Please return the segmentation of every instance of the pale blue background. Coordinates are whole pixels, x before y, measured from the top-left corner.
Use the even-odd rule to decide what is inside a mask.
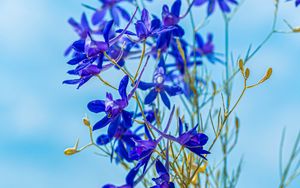
[[[64,187],[68,188],[97,187],[108,182],[123,183],[124,172],[106,160],[95,155],[90,151],[71,157],[64,157],[63,150],[67,147],[72,145],[77,137],[83,138],[83,142],[87,142],[87,129],[81,125],[81,119],[87,111],[85,106],[88,101],[102,96],[104,91],[97,89],[99,82],[93,81],[80,90],[61,85],[62,80],[67,78],[66,72],[69,67],[65,64],[66,60],[63,56],[63,51],[75,37],[72,30],[66,22],[70,16],[79,17],[84,8],[79,5],[83,1],[66,0],[62,1],[56,0],[0,0],[0,134],[0,187],[7,188],[27,187],[32,188],[42,188]],[[240,139],[232,164],[237,165],[237,157],[244,155],[245,162],[238,188],[254,188],[278,187],[278,152],[281,130],[287,126],[289,148],[299,128],[300,116],[300,84],[299,79],[300,35],[276,35],[250,63],[253,78],[260,78],[266,69],[271,66],[275,69],[271,80],[262,86],[248,92],[238,108],[242,124]],[[265,37],[271,26],[273,9],[272,0],[247,0],[232,23],[232,42],[233,50],[236,55],[245,52],[251,42],[254,46]],[[292,3],[283,5],[280,15],[296,25],[300,25],[300,8],[296,9]],[[222,31],[222,21],[217,13],[212,19],[212,23],[207,30],[214,31]],[[222,52],[223,34],[219,33],[215,37],[218,49]],[[299,187],[300,182],[299,178],[290,188]],[[284,24],[280,24],[280,28],[286,28]],[[197,8],[195,12],[205,10]]]

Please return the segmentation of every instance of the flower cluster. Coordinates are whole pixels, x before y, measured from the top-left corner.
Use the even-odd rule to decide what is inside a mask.
[[[99,79],[103,85],[101,90],[105,92],[98,99],[88,102],[87,108],[91,113],[96,115],[97,120],[92,125],[88,119],[84,119],[84,124],[90,128],[91,143],[80,149],[76,146],[65,151],[67,155],[75,154],[92,145],[98,148],[116,164],[120,164],[129,171],[122,186],[107,184],[102,187],[107,188],[127,188],[134,187],[141,183],[146,187],[163,188],[187,185],[194,183],[202,163],[206,164],[211,148],[207,146],[208,140],[201,118],[200,108],[207,103],[206,93],[209,87],[204,74],[208,65],[215,66],[218,62],[221,67],[228,62],[216,53],[212,32],[205,36],[193,27],[193,33],[186,34],[183,24],[184,18],[188,19],[192,9],[202,6],[207,5],[207,16],[211,16],[217,5],[225,15],[231,12],[231,7],[239,3],[235,0],[197,0],[189,1],[184,12],[181,0],[175,0],[172,5],[161,5],[161,15],[156,15],[142,6],[136,0],[100,0],[100,7],[84,6],[94,12],[89,19],[84,12],[79,22],[72,18],[68,22],[79,36],[64,53],[71,59],[66,63],[73,67],[67,73],[75,78],[63,81],[64,84],[77,85],[77,90],[94,79]],[[117,88],[103,78],[103,72],[108,72],[116,78],[122,77]],[[219,117],[219,127],[221,132],[228,114],[223,117]],[[194,165],[197,160],[197,167],[194,171],[188,167],[187,163]],[[190,123],[185,116],[186,112],[191,119]],[[242,71],[246,81],[247,72]],[[198,102],[201,95],[203,99],[203,103]],[[187,38],[192,36],[193,43]],[[296,5],[299,5],[300,1],[296,0]],[[151,0],[142,3],[152,3]],[[184,107],[184,112],[179,110]],[[221,133],[216,133],[218,138]],[[92,137],[97,133],[97,138]]]
[[[182,1],[177,0],[171,5],[162,5],[161,16],[157,16],[144,8],[136,7],[134,12],[125,11],[121,4],[131,7],[137,6],[134,0],[102,0],[99,9],[88,5],[83,5],[93,11],[90,21],[84,12],[79,23],[73,17],[68,21],[80,37],[66,51],[65,55],[73,57],[66,63],[75,67],[67,73],[78,78],[63,81],[64,84],[73,84],[80,88],[94,77],[99,79],[106,86],[113,90],[117,90],[120,97],[115,100],[112,93],[107,92],[105,98],[94,100],[88,103],[87,107],[89,111],[100,115],[101,119],[92,125],[88,123],[91,128],[91,132],[105,129],[108,131],[99,135],[96,140],[95,146],[110,148],[106,151],[112,159],[127,166],[133,165],[126,178],[126,184],[120,187],[132,187],[140,183],[151,167],[155,164],[158,177],[153,177],[153,187],[176,187],[172,180],[174,176],[174,167],[170,166],[169,151],[175,147],[186,148],[183,153],[190,152],[204,160],[209,152],[203,148],[208,140],[207,136],[199,131],[199,126],[191,126],[189,131],[187,124],[178,116],[178,123],[172,123],[175,107],[171,109],[172,103],[170,98],[176,97],[183,97],[191,101],[197,92],[193,89],[203,82],[197,74],[193,75],[189,72],[206,63],[223,62],[216,55],[211,32],[207,36],[207,42],[203,39],[200,33],[195,33],[196,45],[190,44],[183,38],[185,31],[180,23],[190,12],[193,7],[208,3],[208,16],[214,11],[215,4],[218,3],[224,13],[230,12],[227,2],[237,4],[235,0],[221,1],[202,1],[196,0],[189,4],[185,12],[181,11]],[[102,78],[100,74],[115,67],[115,74],[124,75],[117,89]],[[151,81],[143,80],[142,76],[148,62],[153,60],[154,70]],[[167,109],[171,110],[169,119],[164,130],[161,130],[163,123],[162,111],[165,107],[159,106],[160,100]],[[139,59],[136,72],[132,73],[126,67],[127,61]],[[138,107],[132,110],[129,103],[135,103]],[[139,96],[139,92],[145,93],[144,100]],[[132,87],[131,91],[127,93],[129,82]],[[169,129],[176,130],[176,134],[171,134]],[[108,183],[105,187],[118,187]],[[158,157],[155,152],[161,152]],[[165,166],[161,161],[166,160]],[[172,156],[173,162],[177,159]],[[121,24],[126,27],[120,28]],[[134,25],[134,30],[130,29]]]

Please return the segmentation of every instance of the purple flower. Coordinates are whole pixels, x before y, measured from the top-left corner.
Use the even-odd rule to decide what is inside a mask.
[[[163,137],[167,139],[171,140],[178,143],[204,159],[206,160],[206,157],[203,155],[210,154],[210,152],[206,150],[204,150],[204,145],[207,143],[208,139],[207,135],[200,133],[197,132],[198,125],[193,128],[190,130],[183,133],[183,125],[181,120],[179,118],[179,135],[176,139],[174,136],[168,134],[167,135],[165,131],[163,132],[158,129],[152,125],[150,124],[149,124],[153,130],[154,129],[157,132]]]
[[[212,63],[218,62],[222,62],[221,60],[217,58],[214,49],[214,45],[212,41],[213,41],[213,36],[210,32],[207,36],[207,40],[205,43],[204,40],[200,34],[196,34],[196,37],[197,47],[194,52],[192,52],[190,56],[193,57],[193,56],[200,57],[205,57]]]
[[[156,184],[157,185],[150,187],[153,188],[175,188],[175,186],[173,182],[170,182],[170,177],[169,173],[167,169],[162,163],[160,160],[157,160],[156,163],[156,171],[159,176],[158,178],[152,178],[152,179]]]
[[[94,25],[98,24],[103,21],[104,17],[105,17],[107,12],[109,11],[112,18],[116,24],[117,25],[119,26],[120,25],[120,21],[119,16],[120,14],[125,20],[129,21],[130,20],[130,16],[126,10],[120,6],[119,7],[118,3],[128,1],[128,2],[132,2],[132,0],[100,0],[102,3],[102,7],[98,10],[96,10],[92,17],[92,22]]]
[[[111,34],[110,32],[112,28],[114,22],[112,21],[107,22],[107,23],[103,31],[103,35],[104,41],[97,41],[89,34],[84,41],[84,38],[73,43],[73,47],[76,52],[75,57],[68,62],[68,64],[75,65],[85,60],[87,61],[91,61],[91,60],[95,61],[98,57],[102,57],[104,52],[106,52],[109,48],[111,46],[118,42],[124,33],[125,33],[133,19],[136,13],[137,9],[136,9],[131,19],[123,31],[117,36],[111,39],[110,38]],[[101,67],[101,64],[97,66]],[[101,63],[104,61],[100,62]]]
[[[87,20],[86,14],[84,12],[81,17],[81,22],[79,23],[71,17],[68,21],[69,23],[73,28],[80,38],[80,39],[84,40],[89,35],[87,34],[92,32],[92,31]],[[72,49],[72,45],[69,47],[68,47],[65,53],[66,57],[70,53]]]
[[[112,94],[108,93],[106,95],[106,100],[95,100],[88,103],[88,109],[92,112],[96,113],[105,112],[106,114],[104,117],[93,126],[93,130],[97,130],[109,125],[108,132],[109,139],[110,138],[112,138],[115,134],[120,123],[120,121],[121,121],[125,122],[123,123],[125,128],[130,128],[132,125],[132,116],[133,114],[125,110],[123,110],[127,107],[129,98],[128,97],[126,93],[127,86],[128,84],[129,78],[130,77],[126,76],[121,80],[119,87],[119,93],[121,97],[121,99],[114,100]]]
[[[170,31],[162,33],[158,38],[156,43],[157,49],[166,48],[168,47],[173,37],[182,37],[184,34],[184,29],[178,25],[179,22],[181,18],[180,16],[181,4],[181,0],[176,0],[173,4],[170,11],[168,6],[167,5],[163,5],[162,12],[162,18],[163,26],[168,27],[172,26],[175,28]]]
[[[204,4],[204,3],[208,3],[207,12],[207,13],[209,16],[213,13],[215,9],[216,4],[217,2],[222,12],[227,13],[229,13],[231,10],[228,4],[230,3],[233,4],[237,5],[239,3],[235,0],[195,0],[194,3],[195,6],[200,6]]]
[[[179,71],[180,75],[178,76],[181,76],[185,74],[186,73],[185,68],[187,67],[188,68],[193,67],[196,62],[196,65],[202,65],[202,61],[200,60],[196,60],[195,62],[190,60],[192,58],[194,58],[194,56],[189,57],[187,51],[187,49],[188,43],[186,42],[182,39],[180,39],[180,43],[182,44],[182,50],[184,51],[185,59],[185,60],[182,57],[182,56],[179,51],[178,47],[176,43],[171,43],[172,50],[168,53],[173,56],[175,60],[175,63],[171,64],[166,64],[165,68],[166,67],[169,71],[167,72],[169,72],[168,77],[171,73],[172,74],[177,71]],[[174,80],[174,78],[170,78],[170,80]],[[168,68],[174,68],[170,70]],[[185,62],[186,60],[186,65],[185,67]]]
[[[128,128],[125,127],[127,126],[123,124],[126,122],[119,122],[119,125],[113,137],[112,139],[109,135],[105,134],[100,135],[95,142],[99,145],[105,145],[109,143],[113,140],[113,138],[117,141],[117,146],[111,150],[117,153],[116,161],[117,163],[120,161],[125,160],[132,163],[132,159],[129,155],[129,151],[136,146],[134,140],[141,140],[140,135],[136,134],[139,129],[139,128],[133,132]],[[112,146],[114,147],[114,143]]]
[[[143,167],[143,174],[144,174],[147,168],[147,166],[152,154],[163,137],[164,136],[160,136],[157,140],[135,140],[136,144],[135,148],[130,152],[131,159],[138,160],[138,161],[137,165],[132,169],[131,169],[126,178],[126,184],[129,185],[133,186],[135,182],[134,181],[135,178],[141,167]],[[173,107],[166,127],[162,133],[162,134],[166,134],[170,126],[172,118],[173,118],[175,107]],[[148,122],[146,123],[150,126],[153,126]]]
[[[102,70],[95,65],[88,65],[88,66],[81,68],[83,69],[72,70],[68,72],[69,74],[76,75],[80,76],[81,77],[77,79],[67,80],[63,81],[63,84],[70,84],[75,85],[73,84],[78,84],[77,90],[78,89],[89,80],[94,76],[99,74],[101,71]]]
[[[162,100],[165,105],[170,109],[171,104],[169,99],[168,96],[174,96],[182,93],[182,89],[178,86],[169,86],[165,84],[166,75],[165,74],[164,61],[162,57],[161,59],[157,69],[156,70],[153,77],[153,82],[150,83],[142,82],[138,85],[138,88],[145,90],[152,89],[149,93],[145,98],[144,104],[151,104],[156,98],[159,93],[160,95]]]
[[[171,26],[162,26],[161,22],[159,19],[155,18],[151,20],[150,17],[149,13],[147,9],[143,9],[142,11],[141,18],[142,19],[138,20],[137,21],[135,24],[135,33],[130,31],[127,31],[126,34],[129,35],[137,36],[139,38],[139,42],[140,41],[147,39],[147,38],[152,36],[159,35],[165,32],[171,31],[177,27]],[[115,31],[117,32],[119,32],[124,31],[121,29],[119,30]]]
[[[209,154],[211,152],[204,150],[203,146],[207,143],[208,139],[208,136],[202,133],[198,133],[197,131],[198,125],[193,128],[190,130],[183,133],[183,124],[181,120],[179,118],[179,137],[177,138],[176,139],[177,142],[202,158],[206,159],[204,155]]]

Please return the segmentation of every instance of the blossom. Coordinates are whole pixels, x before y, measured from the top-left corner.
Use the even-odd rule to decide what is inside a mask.
[[[157,49],[165,48],[168,47],[173,37],[182,37],[184,34],[184,29],[180,26],[178,24],[181,18],[180,15],[181,6],[181,2],[180,0],[176,0],[173,4],[170,11],[168,6],[167,5],[163,5],[162,12],[162,21],[164,26],[172,26],[175,28],[170,31],[162,33],[158,38],[156,43]]]
[[[175,186],[173,182],[170,182],[170,177],[169,173],[167,169],[162,163],[160,160],[157,160],[156,163],[156,171],[159,176],[158,178],[152,178],[152,179],[156,184],[157,185],[150,187],[153,188],[175,188]]]
[[[77,79],[66,80],[62,82],[65,84],[78,84],[77,90],[79,88],[85,83],[89,80],[95,75],[98,75],[101,71],[102,70],[95,65],[89,65],[81,69],[73,70],[69,71],[68,73],[73,75],[77,75],[81,77]]]
[[[98,24],[103,20],[109,10],[111,16],[116,24],[117,25],[119,26],[120,24],[120,20],[119,15],[121,15],[124,19],[128,21],[130,20],[130,16],[126,10],[117,4],[121,3],[119,2],[123,2],[127,1],[132,2],[132,0],[100,0],[102,3],[102,7],[94,12],[93,16],[92,17],[92,22],[94,25]]]
[[[126,178],[126,185],[134,186],[134,180],[136,176],[140,169],[141,168],[143,167],[143,174],[144,174],[147,168],[148,163],[159,142],[162,140],[163,136],[161,136],[156,140],[151,139],[145,140],[135,140],[136,144],[137,144],[134,149],[130,152],[130,157],[131,155],[132,159],[139,161],[138,162],[136,166],[130,170]],[[170,127],[172,118],[173,118],[175,107],[173,107],[170,114],[168,122],[165,128],[162,133],[162,134],[166,134]],[[152,125],[148,122],[147,121],[147,125],[152,127]]]
[[[204,150],[203,146],[207,143],[208,139],[208,136],[202,133],[198,133],[197,131],[198,125],[193,128],[190,130],[183,133],[183,124],[181,120],[179,118],[179,138],[178,136],[175,140],[180,144],[199,156],[205,159],[207,158],[203,155],[210,154],[210,152],[206,150]]]
[[[142,11],[141,18],[141,19],[136,21],[135,26],[135,33],[130,31],[126,31],[127,36],[128,35],[137,36],[139,39],[140,40],[135,42],[138,42],[146,39],[149,37],[162,34],[162,33],[170,31],[176,28],[177,27],[170,26],[166,26],[162,25],[160,20],[157,18],[155,18],[151,20],[150,17],[148,10],[144,8]],[[124,31],[121,29],[119,30],[115,31],[117,32],[119,32]]]
[[[206,157],[203,155],[210,154],[210,152],[206,150],[204,150],[204,146],[207,142],[208,140],[208,136],[203,133],[198,133],[197,131],[198,125],[193,128],[190,130],[183,133],[183,124],[181,120],[179,118],[179,135],[178,137],[174,137],[173,135],[166,134],[165,130],[164,133],[152,125],[150,124],[149,124],[153,130],[154,129],[157,132],[163,137],[170,140],[178,143],[197,155],[202,158],[206,160]]]
[[[194,52],[191,53],[191,57],[195,56],[198,57],[206,57],[211,63],[220,62],[222,61],[216,57],[216,54],[214,50],[213,37],[213,36],[211,33],[207,34],[207,41],[205,42],[202,36],[198,33],[196,35],[196,41],[197,47]]]
[[[124,159],[129,162],[132,162],[132,160],[129,155],[129,151],[136,146],[134,140],[141,140],[140,136],[137,133],[138,129],[133,132],[128,128],[126,128],[125,122],[118,122],[119,125],[112,139],[108,134],[103,134],[99,136],[98,137],[96,141],[97,144],[100,145],[105,145],[109,143],[113,140],[114,137],[115,141],[116,139],[117,145],[113,150],[114,151],[117,153],[116,162],[122,161]]]
[[[195,6],[200,6],[204,4],[204,3],[208,3],[207,12],[207,13],[209,16],[213,13],[215,9],[216,4],[217,2],[222,12],[227,13],[229,13],[231,10],[228,4],[230,3],[232,4],[236,4],[237,6],[238,2],[235,0],[195,0],[194,3]]]
[[[126,93],[126,89],[128,84],[129,78],[130,77],[126,76],[121,80],[118,91],[121,97],[121,99],[114,100],[112,94],[108,93],[106,95],[106,99],[104,100],[95,100],[88,103],[88,108],[91,112],[98,113],[105,112],[106,114],[104,117],[93,126],[93,130],[97,130],[109,125],[108,131],[108,135],[111,139],[115,134],[121,120],[124,122],[123,124],[125,128],[128,128],[132,126],[132,122],[131,119],[133,114],[132,113],[125,110],[123,110],[127,107],[128,103],[128,97]]]
[[[153,82],[149,83],[141,81],[139,85],[137,86],[142,90],[146,90],[151,89],[149,93],[145,98],[144,104],[151,104],[156,98],[159,93],[160,95],[162,100],[165,105],[170,109],[170,101],[168,97],[168,95],[170,96],[174,96],[182,93],[182,89],[178,86],[170,86],[165,84],[166,75],[165,74],[164,61],[162,57],[161,59],[157,69],[156,70],[153,77]]]
[[[111,39],[110,38],[110,32],[112,28],[114,21],[112,20],[106,23],[106,25],[103,31],[103,35],[104,41],[98,41],[94,39],[91,35],[88,35],[85,40],[81,39],[73,43],[73,47],[77,53],[75,57],[68,62],[68,64],[74,65],[80,63],[81,61],[88,60],[96,60],[99,56],[101,57],[104,52],[106,52],[109,48],[111,46],[118,42],[129,26],[136,13],[137,9],[136,9],[131,19],[128,23],[123,31],[117,36]]]
[[[68,21],[69,23],[73,28],[80,38],[81,39],[83,40],[84,39],[89,35],[87,34],[92,32],[92,31],[90,27],[85,13],[82,13],[81,20],[79,24],[75,19],[71,18]],[[72,45],[70,47],[69,46],[65,52],[65,55],[69,55],[72,49]]]

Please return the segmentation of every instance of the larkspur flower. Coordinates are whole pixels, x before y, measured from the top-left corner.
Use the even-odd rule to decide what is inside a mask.
[[[170,182],[170,175],[167,169],[162,163],[160,160],[157,160],[156,163],[156,171],[159,176],[158,178],[152,178],[152,179],[156,184],[157,185],[150,187],[153,188],[175,188],[175,186],[173,182]]]
[[[179,138],[178,136],[175,140],[180,144],[199,156],[205,159],[207,158],[203,155],[210,154],[210,152],[206,150],[204,150],[203,146],[207,143],[208,139],[208,136],[202,133],[198,133],[197,131],[198,125],[193,128],[190,130],[183,133],[183,124],[181,120],[180,118],[179,121]]]
[[[174,135],[165,134],[167,133],[161,131],[149,123],[149,126],[157,132],[163,137],[170,140],[178,143],[182,146],[183,146],[200,157],[206,160],[207,160],[205,156],[204,155],[210,154],[210,152],[206,150],[204,150],[204,146],[207,142],[208,140],[208,136],[202,133],[198,133],[197,131],[198,125],[191,129],[192,130],[185,130],[187,131],[183,133],[183,124],[180,118],[179,119],[179,136],[177,137],[172,136]],[[187,125],[186,128],[187,129]]]
[[[114,100],[112,94],[108,93],[106,95],[106,100],[95,100],[88,103],[88,108],[91,112],[98,113],[105,112],[106,114],[104,117],[93,126],[93,130],[97,130],[109,125],[108,131],[108,135],[111,139],[114,136],[121,120],[125,123],[123,124],[125,128],[130,128],[132,125],[132,121],[131,119],[133,114],[132,113],[125,110],[128,104],[128,100],[129,100],[127,95],[126,90],[128,84],[129,78],[130,77],[126,76],[121,80],[119,87],[119,93],[121,97],[121,99]]]
[[[82,40],[87,39],[85,38],[89,35],[87,34],[92,32],[92,31],[90,27],[85,13],[83,13],[81,17],[81,20],[79,24],[75,19],[71,18],[68,21],[69,23],[73,28],[80,38]],[[72,49],[72,44],[70,47],[69,46],[65,52],[65,56],[69,55]]]
[[[77,90],[79,88],[94,76],[99,74],[102,71],[106,69],[104,68],[101,69],[95,65],[91,65],[91,64],[81,68],[76,68],[78,69],[68,71],[68,73],[72,75],[76,75],[80,77],[81,78],[68,80],[63,81],[64,84],[71,84],[73,85],[78,84]]]
[[[144,104],[151,104],[156,98],[158,94],[160,95],[163,102],[169,109],[171,105],[168,96],[173,96],[178,95],[182,93],[182,89],[178,86],[170,86],[165,84],[166,75],[163,58],[162,57],[154,74],[153,78],[153,82],[149,83],[141,81],[139,85],[137,86],[142,90],[146,90],[151,89],[149,93],[145,98]]]
[[[136,166],[130,170],[126,178],[126,185],[128,185],[133,186],[135,178],[141,168],[143,167],[143,175],[145,172],[150,159],[158,144],[163,138],[161,135],[157,140],[152,139],[152,138],[148,140],[139,140],[135,141],[137,145],[136,144],[135,148],[130,152],[132,159],[139,161],[138,162]],[[164,130],[163,129],[163,134],[166,134],[170,127],[172,118],[173,118],[175,107],[173,107],[170,114],[167,124]],[[146,123],[150,126],[149,122]]]
[[[134,42],[137,42],[142,41],[152,36],[158,36],[163,33],[176,29],[176,27],[172,26],[166,26],[162,25],[160,20],[157,18],[155,18],[151,20],[149,13],[147,9],[144,9],[142,10],[141,19],[136,21],[135,26],[135,32],[130,31],[126,31],[126,33],[127,35],[136,36],[138,37],[138,40]],[[116,32],[120,33],[118,32],[124,31],[122,29],[116,31]]]
[[[216,4],[217,2],[222,12],[227,13],[229,13],[231,10],[229,6],[229,3],[237,5],[239,3],[235,0],[195,0],[194,2],[194,6],[200,6],[206,3],[208,3],[207,12],[208,15],[210,15],[214,12]]]
[[[184,34],[184,29],[180,26],[178,24],[181,18],[180,16],[181,4],[181,0],[176,0],[173,4],[170,11],[168,6],[167,5],[163,5],[162,12],[162,20],[163,26],[168,26],[168,27],[172,26],[175,28],[170,31],[162,33],[158,38],[156,44],[156,48],[159,49],[163,49],[168,47],[173,37],[182,37]]]
[[[184,58],[183,59],[182,55],[179,50],[178,47],[177,43],[171,43],[171,50],[168,55],[172,55],[174,57],[175,63],[167,64],[165,66],[168,71],[169,74],[173,74],[175,72],[179,71],[180,75],[184,75],[186,72],[185,68],[189,68],[194,66],[195,65],[202,65],[202,60],[200,59],[201,60],[196,59],[195,61],[190,58],[194,58],[194,56],[188,56],[187,50],[187,46],[189,45],[185,40],[181,39],[180,38],[180,43],[181,43],[184,56]],[[171,78],[172,81],[175,78]]]
[[[93,39],[91,35],[88,35],[85,40],[79,40],[73,43],[73,47],[77,53],[77,55],[67,63],[73,65],[74,65],[84,60],[88,60],[97,58],[98,57],[108,50],[110,46],[111,46],[118,42],[122,36],[128,28],[132,21],[136,13],[137,9],[136,9],[133,15],[123,31],[117,36],[111,39],[110,38],[110,31],[112,28],[114,22],[112,21],[107,22],[107,23],[103,31],[103,35],[104,41],[97,41]]]
[[[119,125],[112,139],[108,134],[103,134],[99,136],[98,137],[96,141],[97,145],[105,145],[109,143],[110,143],[114,138],[117,143],[117,146],[111,151],[115,151],[117,153],[116,162],[122,161],[125,160],[129,162],[133,162],[130,156],[129,155],[129,151],[136,146],[134,140],[141,140],[141,135],[137,134],[138,129],[134,131],[131,131],[125,124],[125,122],[119,122]]]
[[[128,12],[118,4],[122,2],[132,2],[132,0],[100,0],[102,3],[102,5],[100,9],[96,9],[92,17],[92,23],[95,25],[101,23],[105,17],[108,11],[110,14],[115,23],[119,26],[120,24],[120,20],[119,15],[120,15],[127,21],[131,20],[130,19],[130,16]]]
[[[214,48],[213,40],[213,36],[211,33],[207,34],[207,41],[205,42],[202,36],[198,33],[196,35],[196,44],[197,44],[196,48],[194,52],[192,52],[190,56],[192,57],[196,56],[196,58],[198,57],[203,58],[201,57],[205,57],[207,58],[209,62],[213,63],[218,62],[222,62],[216,55]]]

